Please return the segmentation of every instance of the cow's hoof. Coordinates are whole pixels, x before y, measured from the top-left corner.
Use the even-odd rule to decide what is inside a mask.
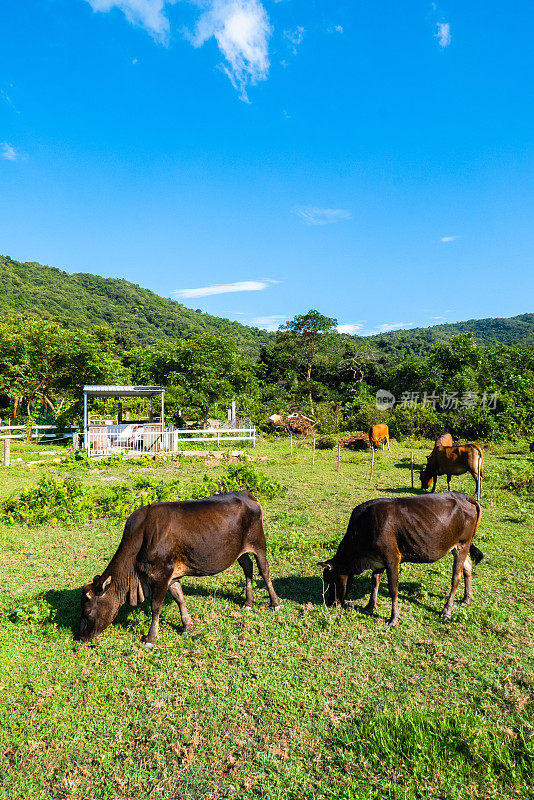
[[[459,606],[463,607],[467,607],[471,605],[472,599],[470,598],[464,598],[459,602]]]
[[[143,645],[144,649],[152,649],[154,646],[154,644],[146,640],[143,640]]]
[[[180,634],[181,637],[187,637],[191,635],[191,630],[190,628],[186,628],[181,631]]]
[[[252,612],[252,606],[250,605],[244,605],[243,610],[247,612]]]
[[[399,622],[400,621],[396,618],[390,618],[387,622],[388,627],[392,628],[397,626]]]
[[[372,615],[374,612],[376,607],[368,605],[362,609],[363,613],[367,614],[368,615]]]
[[[281,609],[281,604],[279,604],[275,606],[271,606],[271,607],[273,611],[277,611]]]
[[[440,615],[440,619],[443,623],[444,622],[450,621],[451,617],[451,612],[449,611],[443,611]]]

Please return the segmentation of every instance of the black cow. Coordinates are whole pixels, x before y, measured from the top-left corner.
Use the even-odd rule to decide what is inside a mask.
[[[126,602],[136,605],[147,597],[151,598],[152,621],[144,644],[151,648],[157,639],[159,618],[165,596],[168,590],[179,606],[185,634],[191,629],[191,619],[187,611],[180,578],[187,575],[202,576],[217,574],[228,568],[237,560],[245,573],[246,583],[245,609],[251,610],[253,602],[252,584],[253,566],[249,553],[254,554],[260,572],[266,583],[272,609],[279,609],[280,602],[273,588],[266,558],[266,542],[262,523],[263,515],[261,506],[248,491],[241,491],[212,496],[202,500],[158,503],[137,509],[127,520],[121,542],[108,567],[82,589],[81,616],[78,638],[83,641],[92,640],[113,621],[120,607]]]
[[[334,557],[319,564],[324,567],[323,577],[329,588],[328,605],[343,605],[354,575],[372,569],[372,590],[365,612],[374,613],[382,573],[386,570],[393,611],[387,625],[396,626],[399,620],[398,599],[398,575],[401,562],[418,563],[433,563],[453,550],[454,560],[451,592],[441,614],[442,619],[450,619],[452,606],[462,571],[465,579],[465,594],[461,604],[469,605],[472,599],[471,556],[477,564],[483,557],[482,552],[471,544],[480,521],[481,507],[477,501],[460,493],[451,492],[432,495],[370,500],[356,507],[351,515],[347,531]]]

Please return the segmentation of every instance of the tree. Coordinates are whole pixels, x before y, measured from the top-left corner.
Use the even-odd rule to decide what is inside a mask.
[[[28,415],[32,419],[37,402],[47,404],[56,417],[68,399],[72,406],[80,402],[84,383],[96,383],[117,382],[127,374],[120,361],[110,349],[114,337],[110,330],[98,327],[94,332],[66,330],[54,322],[28,312],[9,317],[0,324],[0,389],[11,397],[24,399]]]
[[[312,370],[318,356],[327,352],[329,346],[333,343],[337,320],[321,315],[317,310],[310,310],[304,315],[298,315],[280,327],[281,332],[277,334],[277,340],[282,344],[291,344],[294,349],[294,356],[304,364],[306,386],[308,390],[309,400],[312,414],[314,414],[312,392]]]
[[[176,401],[183,405],[189,405],[200,410],[206,425],[209,411],[218,403],[229,403],[238,395],[255,395],[259,392],[254,365],[251,360],[239,354],[233,341],[224,337],[218,337],[211,334],[200,334],[187,340],[179,340],[171,345],[156,346],[137,350],[130,354],[132,367],[136,380],[151,381],[170,387]]]

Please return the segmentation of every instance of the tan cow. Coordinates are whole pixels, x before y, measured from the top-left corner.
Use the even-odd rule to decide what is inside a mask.
[[[370,444],[373,449],[377,449],[381,443],[382,445],[382,449],[384,449],[384,442],[387,442],[388,451],[390,450],[389,435],[389,430],[387,424],[381,423],[370,426],[368,435]]]
[[[451,491],[451,476],[463,474],[469,472],[473,477],[476,483],[476,489],[477,499],[480,499],[483,462],[482,451],[478,445],[472,443],[464,445],[441,447],[435,447],[431,454],[427,457],[427,464],[420,474],[422,489],[429,489],[433,479],[432,492],[435,492],[438,475],[447,475],[448,490]]]

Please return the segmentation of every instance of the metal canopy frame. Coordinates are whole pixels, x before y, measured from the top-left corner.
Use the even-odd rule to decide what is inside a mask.
[[[164,431],[164,400],[165,390],[162,386],[108,385],[87,385],[83,386],[84,402],[84,441],[87,441],[87,435],[89,422],[88,417],[88,398],[93,397],[147,397],[151,399],[156,396],[160,395],[161,399],[161,430]]]

